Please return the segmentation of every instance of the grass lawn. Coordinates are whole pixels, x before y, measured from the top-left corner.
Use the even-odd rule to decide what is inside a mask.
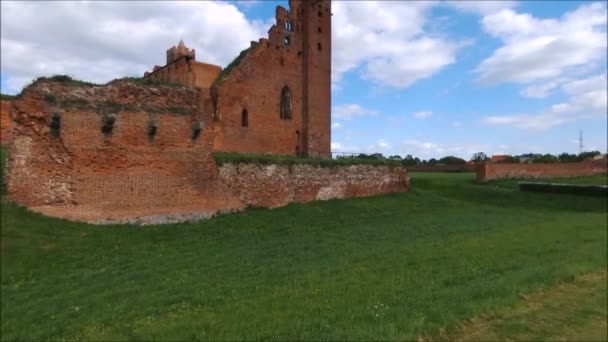
[[[296,204],[273,210],[253,209],[196,223],[153,226],[95,226],[42,217],[10,203],[1,202],[1,340],[77,339],[82,340],[172,340],[207,339],[213,340],[274,339],[338,340],[441,339],[446,337],[483,340],[491,337],[518,339],[568,337],[575,339],[606,339],[607,198],[520,192],[513,188],[473,183],[474,174],[412,173],[411,192],[370,198]]]

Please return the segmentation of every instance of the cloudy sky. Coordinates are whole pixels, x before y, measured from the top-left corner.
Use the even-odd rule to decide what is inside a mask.
[[[406,155],[411,154],[425,159],[453,154],[467,159],[480,150],[489,154],[538,152],[543,153],[578,152],[578,131],[583,130],[585,149],[607,150],[607,9],[604,1],[378,1],[333,1],[332,110],[332,150]],[[198,60],[226,66],[251,41],[264,36],[272,23],[276,4],[287,7],[287,1],[241,1],[161,2],[125,1],[12,2],[2,0],[1,5],[1,53],[0,86],[3,93],[16,94],[35,77],[56,74],[67,74],[86,81],[101,82],[124,76],[140,76],[154,65],[164,65],[165,50],[183,38],[187,45],[196,49]]]

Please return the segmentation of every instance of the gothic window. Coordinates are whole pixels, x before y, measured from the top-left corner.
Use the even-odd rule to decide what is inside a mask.
[[[243,109],[242,113],[241,122],[241,126],[244,127],[248,127],[248,113],[247,109]]]
[[[284,44],[286,45],[290,45],[290,38],[286,36],[284,39]]]
[[[292,31],[292,24],[290,20],[286,20],[285,23],[285,30],[290,31]]]
[[[280,118],[283,119],[291,119],[292,117],[292,98],[290,89],[286,86],[284,86],[281,92],[280,109]]]

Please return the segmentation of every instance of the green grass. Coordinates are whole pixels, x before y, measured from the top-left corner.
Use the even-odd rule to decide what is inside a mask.
[[[282,165],[291,165],[302,164],[327,167],[337,166],[360,165],[379,165],[398,166],[402,165],[398,162],[386,159],[374,159],[352,158],[327,159],[319,158],[300,157],[289,155],[274,155],[266,154],[244,153],[219,152],[214,154],[215,161],[219,165],[226,163],[250,163],[260,165],[267,165],[271,164]]]
[[[94,226],[43,217],[4,201],[1,210],[1,340],[75,339],[80,340],[179,340],[202,339],[213,340],[274,339],[335,340],[342,339],[373,340],[439,338],[442,331],[457,334],[463,321],[491,312],[516,309],[523,297],[587,274],[607,270],[607,199],[542,193],[522,193],[514,189],[474,183],[472,173],[412,173],[411,192],[370,198],[296,204],[274,210],[254,209],[197,223],[154,226]],[[548,324],[558,327],[564,324],[583,329],[587,321],[578,316]],[[599,289],[591,291],[601,300],[594,305],[605,306]],[[554,332],[548,330],[536,336],[551,337]],[[510,331],[517,336],[517,327],[506,327]],[[595,330],[603,325],[586,325]]]
[[[552,340],[581,341],[608,341],[608,332],[607,319],[608,315],[607,294],[608,290],[606,272],[605,272],[592,273],[571,279],[547,290],[525,296],[513,307],[476,318],[464,324],[458,333],[448,337],[449,340],[476,341],[497,341],[520,340],[531,341]]]
[[[8,101],[15,99],[16,96],[12,95],[11,95],[0,93],[0,100],[10,100]]]

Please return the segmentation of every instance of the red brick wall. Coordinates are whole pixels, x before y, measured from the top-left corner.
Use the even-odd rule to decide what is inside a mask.
[[[319,1],[313,8],[313,2],[291,0],[290,12],[279,6],[276,13],[276,23],[269,31],[269,38],[260,40],[246,55],[216,86],[217,99],[214,150],[219,151],[244,152],[256,152],[280,154],[296,154],[296,152],[330,152],[330,132],[331,16],[330,1]],[[292,95],[292,119],[280,119],[280,104],[281,90],[286,85],[290,88]],[[241,121],[243,110],[248,110],[249,127],[242,127]],[[291,31],[285,28],[287,22],[291,23]],[[290,40],[287,45],[285,39]]]
[[[273,208],[285,205],[291,202],[308,202],[308,201],[371,196],[394,192],[406,192],[409,187],[409,180],[405,168],[397,167],[361,165],[333,167],[316,167],[308,165],[283,166],[277,165],[225,164],[219,167],[219,179],[230,187],[233,193],[248,206]]]
[[[182,57],[158,70],[146,74],[145,77],[146,78],[184,85],[190,87],[196,87],[208,90],[213,82],[217,77],[221,70],[221,67],[209,64],[197,62],[195,60]]]
[[[607,172],[606,158],[602,160],[589,161],[578,163],[558,163],[536,164],[510,164],[488,163],[478,164],[476,169],[477,175],[477,180],[482,181],[505,178],[540,178],[563,177],[590,176],[589,175]]]
[[[11,133],[12,123],[9,114],[9,109],[12,101],[6,100],[0,100],[0,144],[6,144],[9,142]]]
[[[366,196],[408,190],[409,181],[405,169],[398,167],[348,166],[332,168],[321,168],[303,165],[289,166],[223,165],[219,170],[212,156],[213,136],[213,119],[200,111],[203,100],[199,90],[183,87],[145,86],[129,81],[119,81],[103,86],[86,86],[50,81],[40,81],[25,89],[9,111],[14,122],[13,137],[9,143],[6,179],[8,198],[35,211],[52,216],[97,223],[123,222],[160,223],[209,217],[217,212],[239,210],[249,206],[277,207],[293,201],[302,202],[323,199]],[[111,113],[116,119],[112,133],[102,133],[103,117]],[[50,124],[54,112],[60,114],[60,127],[55,135]],[[205,127],[197,138],[192,137],[192,125],[201,122]],[[157,133],[152,137],[147,134],[151,122],[157,123]]]
[[[211,123],[210,118],[201,116],[198,110],[200,95],[193,89],[169,87],[143,87],[129,82],[120,82],[108,86],[90,87],[79,87],[54,83],[38,84],[26,90],[24,96],[15,102],[15,107],[11,114],[16,123],[9,149],[8,167],[6,180],[9,198],[40,212],[55,216],[90,221],[136,220],[141,217],[158,217],[161,222],[169,217],[206,217],[219,210],[240,208],[240,202],[222,195],[226,192],[216,180],[217,170],[212,154],[212,129],[205,128],[197,139],[192,139],[192,123],[202,120],[208,128]],[[101,132],[103,114],[109,101],[122,105],[126,109],[112,110],[116,115],[115,128],[109,137]],[[52,135],[48,123],[51,112],[61,113],[61,125],[59,137]],[[159,127],[156,135],[152,140],[147,133],[149,120],[157,120]],[[55,105],[44,100],[47,90],[55,97]]]

